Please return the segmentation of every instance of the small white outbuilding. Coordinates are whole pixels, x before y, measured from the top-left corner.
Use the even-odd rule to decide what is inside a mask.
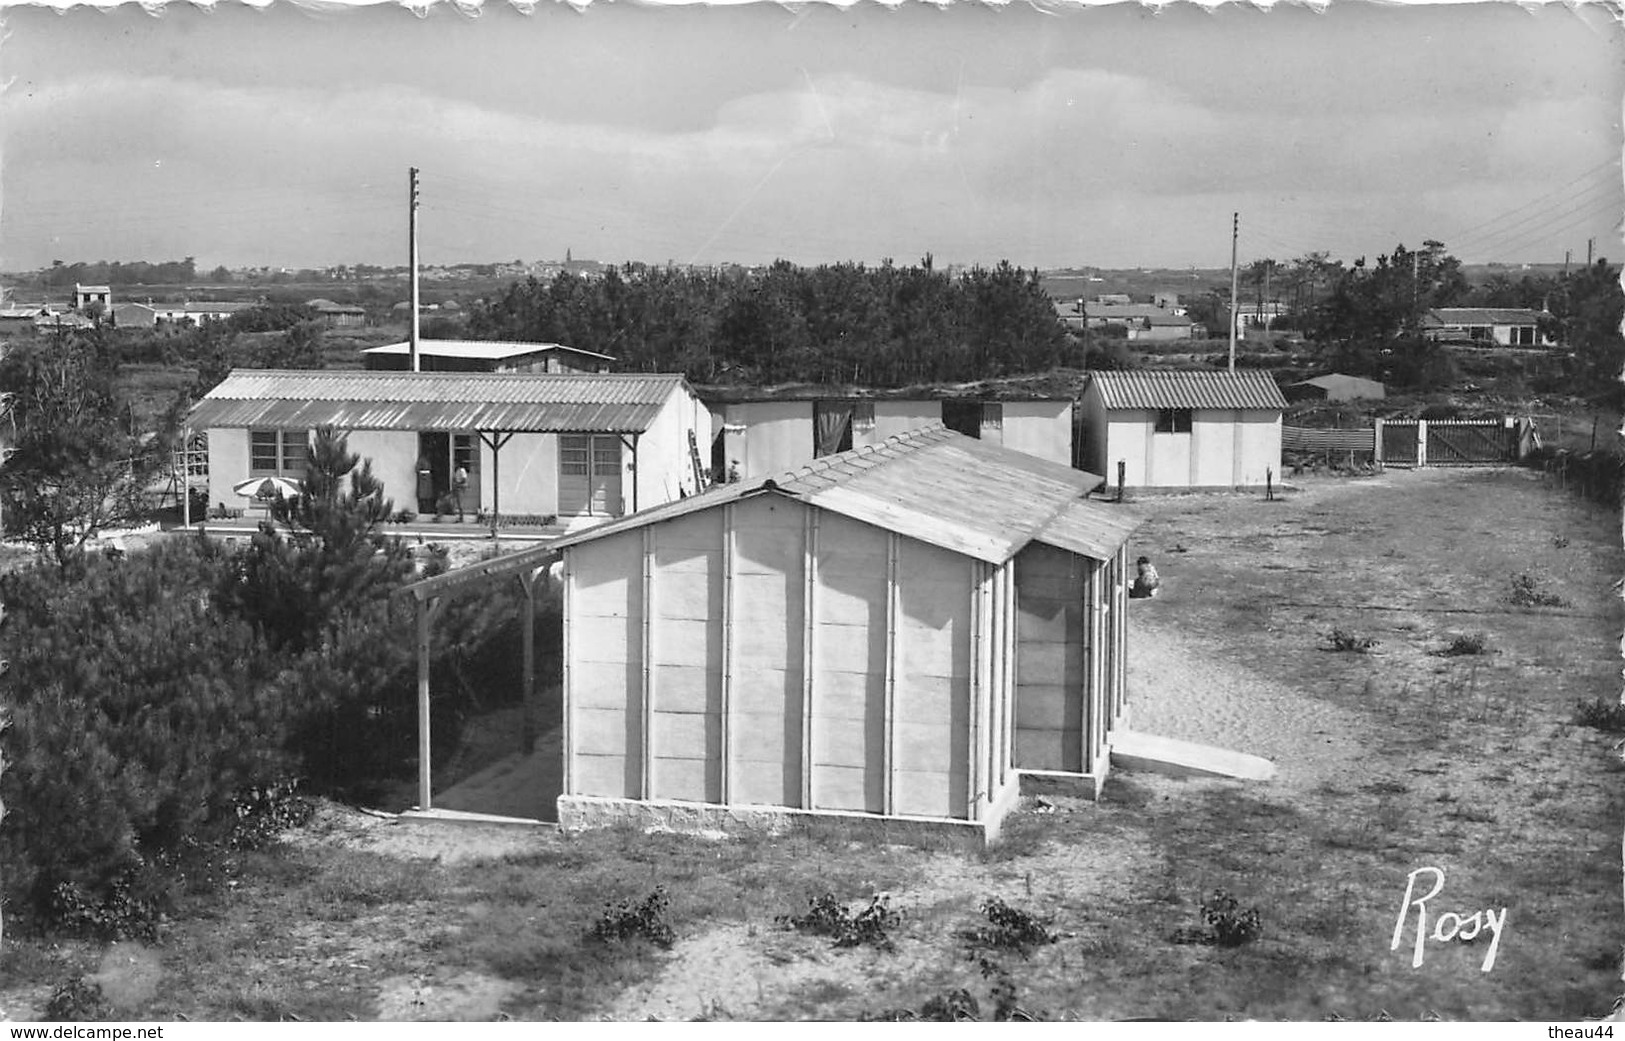
[[[1107,774],[1111,731],[1123,715],[1129,518],[1120,508],[1084,499],[1101,478],[947,430],[938,424],[833,455],[778,475],[746,480],[638,513],[560,540],[564,597],[564,785],[557,806],[562,827],[580,828],[629,819],[708,828],[742,817],[831,816],[851,821],[909,821],[983,839],[995,836],[1026,771],[1068,774],[1099,786]]]
[[[1264,485],[1270,473],[1280,474],[1282,415],[1287,403],[1273,378],[1263,370],[1222,371],[1135,370],[1093,372],[1082,398],[1085,468],[1101,473],[1109,484],[1117,484],[1120,466],[1124,485],[1133,488],[1232,488]]]

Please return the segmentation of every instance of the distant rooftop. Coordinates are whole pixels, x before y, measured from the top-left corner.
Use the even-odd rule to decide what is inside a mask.
[[[517,341],[496,341],[419,339],[419,354],[448,358],[502,361],[531,354],[558,351],[564,351],[605,361],[615,361],[612,356],[556,343]],[[407,355],[411,352],[409,340],[365,349],[362,353],[370,355]]]

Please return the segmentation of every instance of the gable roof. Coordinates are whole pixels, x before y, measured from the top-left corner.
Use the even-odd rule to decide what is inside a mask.
[[[1290,384],[1292,387],[1312,386],[1330,390],[1339,388],[1362,387],[1385,389],[1385,385],[1381,381],[1340,373],[1330,373]]]
[[[1285,409],[1286,401],[1274,380],[1265,370],[1245,369],[1236,372],[1164,370],[1098,371],[1092,374],[1091,387],[1098,389],[1106,409]]]
[[[1424,315],[1423,324],[1430,326],[1511,325],[1533,325],[1546,313],[1532,309],[1506,308],[1436,308]]]
[[[195,428],[308,429],[329,424],[347,430],[424,430],[469,431],[643,433],[675,392],[689,390],[681,374],[569,374],[236,370],[195,404],[188,423]]]
[[[878,444],[832,455],[778,475],[717,487],[695,496],[659,506],[565,537],[551,545],[561,549],[761,494],[782,495],[961,554],[992,563],[1004,563],[1031,542],[1038,541],[1100,560],[1108,559],[1139,523],[1121,510],[1085,501],[1086,494],[1103,483],[1103,478],[962,435],[933,424],[886,439]]]
[[[486,360],[503,360],[535,353],[561,351],[605,361],[615,361],[612,356],[561,344],[544,342],[419,339],[419,354],[441,357]],[[368,355],[407,355],[411,352],[409,340],[364,349],[362,353]]]

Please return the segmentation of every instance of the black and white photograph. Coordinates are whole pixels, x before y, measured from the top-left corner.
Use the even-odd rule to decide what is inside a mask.
[[[1528,1023],[1544,1037],[1609,1038],[1625,1010],[1625,289],[1625,31],[1618,3],[649,2],[77,4],[0,4],[0,1019],[59,1038],[64,1024],[121,1024],[128,1039],[185,1039],[243,1023],[350,1032],[400,1022],[1087,1023]]]

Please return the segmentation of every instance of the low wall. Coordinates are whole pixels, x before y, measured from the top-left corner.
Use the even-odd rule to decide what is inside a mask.
[[[727,806],[674,801],[638,800],[562,795],[557,800],[559,829],[565,833],[620,826],[692,834],[705,833],[783,835],[800,829],[839,834],[848,840],[888,844],[939,846],[945,844],[980,850],[997,836],[999,820],[1019,796],[1018,785],[1008,786],[1013,795],[990,823],[916,817],[884,817],[875,815],[764,806],[759,807]]]

